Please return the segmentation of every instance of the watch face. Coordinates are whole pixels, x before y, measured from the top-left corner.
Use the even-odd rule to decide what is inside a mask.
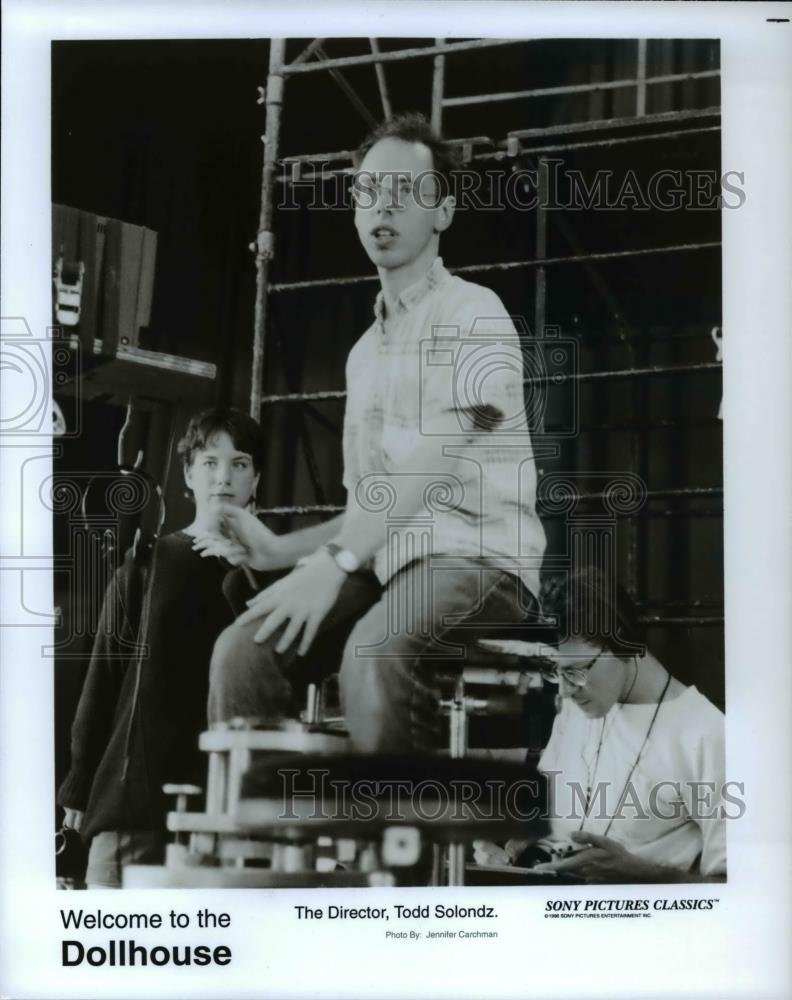
[[[348,550],[343,549],[335,554],[335,558],[338,565],[346,572],[351,573],[356,571],[359,567],[359,562],[356,556]]]

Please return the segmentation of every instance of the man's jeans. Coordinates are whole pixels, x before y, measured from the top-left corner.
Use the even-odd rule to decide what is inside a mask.
[[[340,688],[342,705],[351,738],[358,751],[421,753],[437,748],[440,737],[437,676],[458,673],[466,660],[466,648],[482,637],[517,636],[536,606],[533,597],[514,575],[471,558],[444,559],[442,568],[420,559],[404,567],[382,588],[371,572],[350,574],[305,659],[296,655],[296,642],[284,655],[274,652],[281,630],[262,645],[252,642],[261,620],[245,626],[230,625],[217,640],[210,670],[209,723],[241,716],[269,720],[297,716],[306,683],[334,672],[340,663]]]

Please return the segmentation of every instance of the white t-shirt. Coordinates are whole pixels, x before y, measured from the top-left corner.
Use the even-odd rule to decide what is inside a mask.
[[[730,815],[723,798],[725,779],[724,715],[692,685],[675,698],[661,704],[648,741],[640,751],[658,704],[615,705],[603,719],[590,719],[566,698],[554,723],[551,737],[540,759],[539,769],[548,775],[552,808],[551,840],[567,840],[572,832],[582,829],[611,837],[633,853],[649,861],[690,870],[700,856],[698,869],[702,875],[720,875],[726,872],[725,814]],[[590,788],[588,811],[585,803]]]

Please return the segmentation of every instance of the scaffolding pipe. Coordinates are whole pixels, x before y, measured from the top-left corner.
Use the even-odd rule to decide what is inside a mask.
[[[649,397],[645,384],[637,380],[630,385],[630,406],[629,419],[633,426],[629,432],[629,455],[630,469],[636,471],[646,481],[649,475],[647,448],[648,401]],[[631,518],[626,524],[628,539],[626,565],[628,593],[634,598],[646,587],[646,575],[649,564],[647,556],[647,532],[639,532],[639,521]],[[639,360],[643,362],[651,358],[649,344],[643,339],[636,344],[636,338],[624,336],[627,353],[627,362],[630,367],[637,367]],[[675,439],[669,439],[669,445],[673,445]]]
[[[617,119],[603,119],[508,132],[508,139],[496,144],[496,148],[471,157],[471,162],[476,161],[511,159],[523,153],[522,148],[512,149],[510,140],[523,140],[575,133],[606,131],[613,129],[670,124],[704,118],[720,118],[719,108],[707,108],[690,110],[659,113],[638,118],[633,116]],[[581,144],[530,148],[524,152],[541,152],[572,148],[593,148],[600,145],[606,146],[622,142],[669,138],[720,129],[720,125],[661,132],[655,134],[640,133],[621,139],[613,137]],[[321,162],[336,162],[353,161],[354,150],[342,150],[320,154],[302,154],[282,158],[282,164]],[[348,167],[339,167],[332,170],[319,171],[300,177],[301,181],[327,178],[350,172]],[[448,145],[463,145],[467,142],[492,142],[484,136],[472,140],[452,139],[446,140]],[[291,178],[285,177],[278,180],[288,183]]]
[[[325,153],[314,153],[286,156],[281,159],[281,164],[286,165],[299,164],[317,162],[351,161],[355,154],[355,150],[342,150],[340,151]]]
[[[289,65],[294,66],[310,60],[319,47],[321,47],[326,40],[325,38],[314,38]]]
[[[471,41],[406,49],[367,55],[355,56],[332,59],[322,64],[305,62],[298,65],[292,64],[283,67],[286,76],[326,69],[368,65],[387,62],[405,61],[423,57],[429,57],[442,54],[480,50],[509,45],[524,43],[529,39],[481,39]]]
[[[445,74],[445,55],[439,54],[434,57],[433,66],[432,99],[431,114],[431,126],[435,133],[440,134],[442,130],[443,107]],[[442,46],[446,40],[438,38],[434,40],[436,46]]]
[[[629,431],[633,429],[644,431],[664,430],[668,431],[691,430],[717,430],[722,431],[722,420],[716,416],[710,418],[680,421],[667,419],[647,419],[640,421],[621,421],[590,423],[579,429],[578,434],[595,433],[610,433],[614,431]],[[547,431],[548,435],[563,433],[563,428],[550,425]]]
[[[588,142],[576,142],[560,143],[550,146],[530,146],[513,151],[502,148],[488,150],[470,157],[464,163],[499,163],[504,160],[513,160],[522,156],[550,153],[564,153],[577,149],[604,149],[610,146],[620,146],[632,142],[650,142],[660,139],[675,139],[685,135],[702,135],[707,132],[720,132],[721,125],[703,125],[696,128],[675,129],[667,132],[646,132],[636,135],[621,136],[608,139],[593,139]],[[335,167],[329,170],[316,170],[306,174],[278,177],[278,184],[292,184],[295,180],[328,182],[334,178],[352,173],[352,167]],[[312,162],[308,157],[301,159],[297,156],[282,160],[283,164]],[[335,159],[337,154],[329,154],[328,159]],[[339,152],[338,159],[346,159]]]
[[[723,608],[723,598],[706,597],[698,600],[677,600],[636,602],[636,607],[641,611],[646,614],[655,609],[667,611],[682,610],[688,611],[719,610]]]
[[[385,75],[384,67],[379,63],[375,63],[375,71],[383,109],[383,114],[385,119],[390,119],[393,113]],[[369,39],[371,49],[373,54],[380,54],[378,41],[375,37]]]
[[[269,289],[269,272],[274,253],[274,236],[272,229],[274,180],[279,147],[284,80],[282,72],[285,49],[285,39],[272,39],[270,44],[269,67],[265,103],[265,127],[259,223],[257,237],[254,247],[256,255],[256,291],[249,413],[255,419],[259,419],[263,386],[268,293]]]
[[[656,133],[642,134],[581,142],[532,147],[523,152],[528,153],[535,153],[566,152],[575,150],[595,148],[605,148],[638,142],[669,139],[687,135],[700,134],[721,131],[721,125],[714,125]],[[493,157],[486,154],[478,154],[475,160],[504,159],[506,155],[502,153]]]
[[[719,107],[709,107],[702,109],[687,109],[651,114],[638,119],[633,115],[609,119],[600,119],[528,129],[514,130],[507,133],[508,137],[515,137],[519,139],[538,138],[556,134],[566,134],[572,132],[602,131],[621,128],[668,124],[684,121],[710,117],[718,118],[722,115]]]
[[[658,365],[640,368],[630,368],[596,372],[579,373],[563,376],[559,381],[559,373],[538,377],[525,378],[523,384],[534,386],[548,384],[552,386],[574,382],[582,383],[601,380],[658,376],[669,376],[718,371],[722,370],[722,363],[717,361],[696,363],[685,365]],[[302,403],[344,399],[346,395],[345,389],[265,396],[260,399],[261,405],[268,405],[280,403]]]
[[[375,118],[371,113],[366,105],[354,89],[339,70],[335,69],[329,69],[331,77],[369,126],[373,129],[378,124]],[[327,57],[321,45],[315,48],[315,55],[323,62],[327,62]]]
[[[572,374],[564,377],[564,382],[571,381],[581,383],[599,380],[609,380],[614,379],[689,374],[722,369],[722,363],[717,362],[703,362],[684,365],[658,365],[640,368],[631,368],[607,371]],[[557,374],[537,378],[525,379],[526,384],[557,384]]]
[[[706,242],[655,247],[623,251],[594,252],[586,254],[562,257],[545,258],[541,261],[533,260],[514,261],[469,265],[449,269],[451,273],[464,274],[497,271],[503,271],[561,264],[576,264],[588,261],[604,261],[637,258],[658,254],[683,252],[721,248],[720,241]],[[362,275],[357,276],[315,279],[297,282],[271,284],[270,288],[271,292],[288,292],[323,287],[345,286],[378,281],[378,275]]]
[[[637,57],[636,55],[637,69],[636,115],[640,117],[645,116],[646,112],[647,86],[649,82],[656,83],[660,78],[655,77],[648,80],[646,75],[647,67],[647,40],[643,38],[637,41]],[[718,71],[711,71],[708,75],[717,74]],[[696,74],[696,78],[700,78],[700,74]],[[669,79],[665,82],[672,82]]]
[[[540,159],[537,164],[538,204],[536,212],[535,237],[535,255],[536,259],[535,286],[534,337],[543,337],[546,318],[546,269],[543,262],[546,258],[547,244],[547,214],[544,207],[549,201],[549,181],[546,160]]]
[[[671,74],[660,76],[627,78],[619,80],[565,85],[543,88],[535,88],[518,91],[457,96],[443,99],[443,107],[457,107],[524,99],[587,93],[635,87],[640,95],[643,90],[645,106],[646,85],[652,85],[697,79],[719,77],[719,70],[691,73]]]
[[[670,508],[659,510],[645,510],[638,512],[627,512],[614,515],[622,520],[649,518],[653,519],[664,518],[685,518],[689,520],[693,518],[709,517],[722,518],[724,513],[721,508],[714,510],[698,510],[693,512]],[[256,511],[258,516],[276,517],[336,515],[345,511],[347,507],[336,505],[314,505],[307,506],[261,508]],[[567,515],[554,512],[549,513],[540,511],[542,520],[546,521],[560,519]]]
[[[485,271],[511,270],[540,265],[544,266],[571,263],[575,264],[587,261],[602,261],[637,258],[656,254],[685,252],[706,249],[720,248],[720,241],[707,242],[675,245],[663,247],[654,247],[622,251],[595,252],[573,256],[546,258],[541,261],[533,261],[499,262],[491,264],[466,265],[453,269],[453,273],[475,273]]]
[[[702,499],[721,499],[724,491],[721,487],[703,487],[699,488],[649,490],[646,496],[647,502],[665,499],[697,500]],[[298,505],[258,508],[256,512],[258,516],[293,516],[335,514],[342,513],[346,510],[345,506],[324,504],[326,505]],[[645,505],[641,510],[621,512],[615,516],[622,518],[631,517],[678,516],[682,513],[691,516],[688,512],[681,512],[677,510],[648,510]],[[580,502],[589,502],[602,499],[607,495],[601,492],[575,494],[575,501]],[[543,519],[553,519],[567,516],[567,512],[542,513]],[[713,516],[722,516],[722,511],[715,511]],[[700,511],[693,516],[702,516],[706,512]],[[541,500],[537,501],[537,509],[541,509]]]
[[[341,150],[325,153],[311,153],[291,155],[282,157],[280,162],[284,165],[301,164],[309,164],[315,162],[351,161],[354,157],[356,150]],[[476,136],[472,137],[462,137],[445,140],[445,144],[452,146],[479,145],[484,144],[493,145],[492,140],[486,136]]]
[[[652,133],[645,133],[574,143],[568,143],[522,148],[512,152],[502,147],[472,155],[466,162],[474,163],[510,161],[524,155],[546,154],[552,152],[565,152],[583,149],[606,148],[630,143],[654,141],[721,131],[721,125],[695,127]],[[328,182],[333,178],[351,173],[353,168],[345,166],[331,169],[277,178],[278,183],[292,183],[296,179],[303,182],[314,181]],[[281,161],[285,164],[311,162],[310,158],[292,157]],[[351,153],[346,157],[342,154],[329,154],[328,159],[337,159],[353,158]],[[457,144],[455,139],[451,144]]]
[[[648,625],[673,625],[693,627],[700,626],[724,625],[724,616],[683,617],[668,617],[660,615],[655,616],[639,616],[639,621]]]
[[[534,273],[534,338],[543,339],[546,323],[546,269],[541,262],[546,257],[547,247],[547,213],[545,207],[549,199],[549,180],[546,162],[540,158],[537,165],[538,201],[535,218],[535,256],[539,262]],[[538,432],[542,433],[544,429],[544,411],[542,410]],[[537,468],[537,474],[541,476],[542,470]],[[533,380],[528,380],[533,384]]]

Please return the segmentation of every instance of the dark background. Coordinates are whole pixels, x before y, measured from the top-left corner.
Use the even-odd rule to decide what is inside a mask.
[[[143,379],[136,389],[136,421],[130,439],[145,448],[147,469],[166,486],[167,530],[186,524],[191,516],[176,464],[167,461],[167,443],[198,405],[233,403],[247,409],[255,290],[254,259],[247,246],[255,237],[259,213],[264,112],[255,89],[266,82],[269,45],[266,40],[59,42],[52,47],[52,201],[154,229],[159,239],[151,326],[141,331],[140,346],[216,364],[218,379],[199,395],[153,392]],[[546,321],[577,344],[580,371],[715,360],[709,330],[720,323],[720,249],[548,268]],[[573,440],[558,438],[560,457],[540,464],[542,471],[638,472],[652,489],[722,486],[720,372],[586,383],[579,386],[580,432]],[[718,622],[694,625],[670,619],[722,615],[723,546],[720,500],[652,500],[640,518],[618,521],[618,568],[648,618],[666,618],[650,626],[650,643],[672,670],[723,706],[723,628]],[[350,348],[370,322],[376,281],[358,285],[272,295],[265,372],[265,393],[343,388],[343,364]],[[459,55],[446,59],[447,96],[630,78],[636,73],[634,40],[548,40]],[[263,410],[270,451],[260,494],[263,505],[342,503],[340,446],[343,402],[329,401],[303,408],[278,403]],[[720,240],[719,211],[617,211],[548,213],[548,256]],[[277,212],[273,281],[373,273],[354,233],[350,210]],[[511,130],[634,114],[635,91],[622,89],[447,109],[443,129],[448,138],[486,136],[499,143]],[[370,126],[326,73],[312,73],[286,81],[281,155],[352,149]],[[618,181],[631,168],[643,182],[657,168],[720,171],[720,132],[563,153],[564,165],[586,173],[608,167]],[[459,212],[440,249],[448,266],[533,258],[535,245],[535,212]],[[82,405],[82,435],[62,442],[60,473],[113,467],[123,413],[117,388],[99,372]],[[648,75],[719,68],[718,42],[649,40]],[[430,109],[432,59],[384,66],[395,111]],[[649,87],[648,113],[719,105],[718,78]],[[520,269],[468,276],[498,291],[511,313],[533,324],[534,271]],[[69,655],[58,675],[58,727],[61,746],[79,688],[89,636],[66,637]],[[344,70],[375,120],[383,117],[373,66]],[[547,394],[547,431],[564,422],[570,401],[566,389]],[[330,57],[368,52],[366,39],[326,41]],[[90,613],[60,580],[58,599],[82,623]],[[565,524],[548,520],[549,555],[565,550]],[[383,50],[426,44],[428,40],[384,39]],[[66,545],[70,528],[63,518],[57,527],[58,545]],[[280,530],[311,523],[302,517],[275,522]],[[288,42],[287,59],[295,57],[308,39]],[[481,166],[510,172],[511,162]]]

